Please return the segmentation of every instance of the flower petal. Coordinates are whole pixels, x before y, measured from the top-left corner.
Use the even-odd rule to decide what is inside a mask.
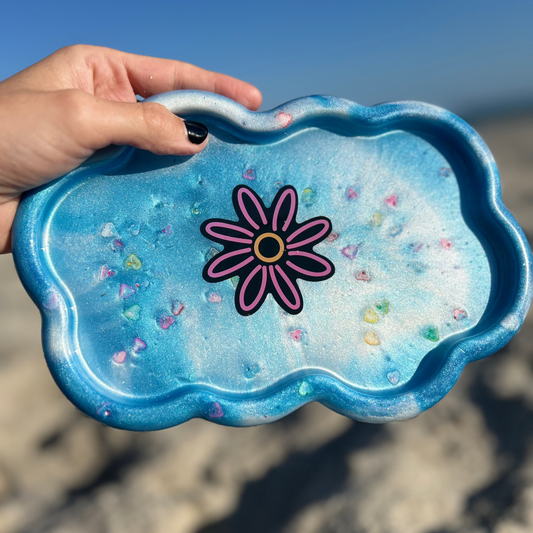
[[[206,273],[208,278],[219,281],[234,276],[236,272],[254,260],[251,248],[248,247],[227,253],[221,253],[215,256],[206,266]],[[245,253],[249,256],[242,261],[237,263],[236,256],[244,255]],[[216,272],[214,269],[223,263],[222,267],[224,270]]]
[[[217,242],[222,241],[228,241],[236,243],[250,244],[253,242],[251,238],[245,238],[245,236],[250,237],[254,236],[253,232],[241,227],[234,223],[218,220],[206,223],[204,230],[207,235]]]
[[[272,228],[274,232],[278,231],[278,225],[282,225],[281,230],[285,232],[293,220],[297,209],[297,197],[295,189],[291,187],[285,187],[280,193],[275,201],[275,205],[272,223]]]
[[[291,281],[287,275],[279,265],[275,265],[275,270],[273,265],[269,265],[269,273],[278,297],[276,298],[281,306],[289,312],[295,314],[300,312],[303,306],[303,303],[299,289],[297,285]]]
[[[267,224],[267,220],[261,200],[252,189],[245,186],[241,186],[234,189],[234,206],[239,218],[244,217],[251,226],[255,229],[259,229],[260,224],[265,225]]]
[[[287,248],[288,250],[302,247],[306,245],[318,243],[326,237],[331,232],[331,224],[328,218],[315,218],[317,219],[312,219],[295,231],[287,238]],[[292,242],[298,235],[301,239],[296,242]]]
[[[327,259],[317,254],[303,251],[292,251],[287,254],[292,260],[287,260],[286,265],[306,278],[311,278],[314,282],[329,276],[333,271],[333,266]]]
[[[236,300],[237,308],[241,314],[250,315],[257,311],[262,304],[265,298],[265,293],[268,277],[267,267],[265,266],[257,265],[248,275],[238,287],[236,294]],[[259,280],[259,272],[261,272]]]

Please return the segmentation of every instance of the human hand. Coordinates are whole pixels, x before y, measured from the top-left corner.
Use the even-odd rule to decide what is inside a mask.
[[[99,149],[111,144],[129,145],[161,155],[190,155],[201,151],[207,145],[207,128],[186,123],[158,103],[137,103],[136,94],[145,97],[167,91],[182,89],[197,89],[215,92],[233,99],[252,110],[258,109],[262,98],[259,90],[247,83],[225,75],[211,72],[178,61],[134,55],[106,48],[76,45],[61,49],[34,65],[0,83],[0,253],[11,252],[11,228],[20,197],[23,192],[52,180],[74,169]]]

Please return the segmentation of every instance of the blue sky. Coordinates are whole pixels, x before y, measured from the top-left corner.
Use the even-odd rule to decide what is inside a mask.
[[[293,98],[310,94],[329,94],[350,99],[366,105],[398,100],[421,100],[443,106],[463,116],[470,116],[533,104],[533,0],[410,0],[322,2],[314,1],[240,1],[222,0],[130,2],[57,0],[44,2],[19,0],[2,6],[0,14],[0,79],[7,77],[63,46],[76,43],[103,45],[135,53],[178,59],[243,78],[259,87],[264,95],[264,110]]]

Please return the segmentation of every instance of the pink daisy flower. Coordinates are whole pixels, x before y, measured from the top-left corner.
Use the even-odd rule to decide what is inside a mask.
[[[302,311],[303,305],[302,295],[296,282],[298,278],[307,281],[323,281],[334,275],[334,266],[329,260],[313,251],[313,246],[326,239],[331,231],[331,221],[325,217],[316,217],[299,224],[296,220],[298,205],[298,196],[293,186],[286,186],[280,189],[270,207],[266,208],[261,199],[251,188],[241,185],[233,190],[233,205],[239,220],[235,222],[221,219],[209,219],[202,224],[201,232],[206,238],[224,245],[224,250],[209,260],[203,271],[203,278],[210,283],[217,283],[236,276],[240,276],[235,296],[235,307],[241,315],[251,315],[259,309],[269,293],[284,310],[294,315]]]

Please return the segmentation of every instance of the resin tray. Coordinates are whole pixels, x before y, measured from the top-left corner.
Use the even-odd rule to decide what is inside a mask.
[[[521,229],[501,202],[498,172],[490,152],[476,133],[463,121],[442,109],[419,103],[388,104],[370,108],[324,95],[299,99],[265,113],[252,113],[229,99],[207,93],[184,90],[151,98],[183,117],[206,124],[211,134],[207,149],[192,157],[163,157],[130,148],[115,148],[96,155],[85,165],[45,187],[29,192],[21,202],[14,229],[14,253],[19,276],[42,313],[44,350],[50,370],[61,389],[81,411],[111,426],[136,430],[162,429],[198,417],[226,425],[247,426],[275,421],[308,402],[316,400],[345,415],[362,421],[381,422],[414,417],[441,399],[455,383],[466,363],[489,355],[504,346],[520,328],[531,302],[531,253]]]

